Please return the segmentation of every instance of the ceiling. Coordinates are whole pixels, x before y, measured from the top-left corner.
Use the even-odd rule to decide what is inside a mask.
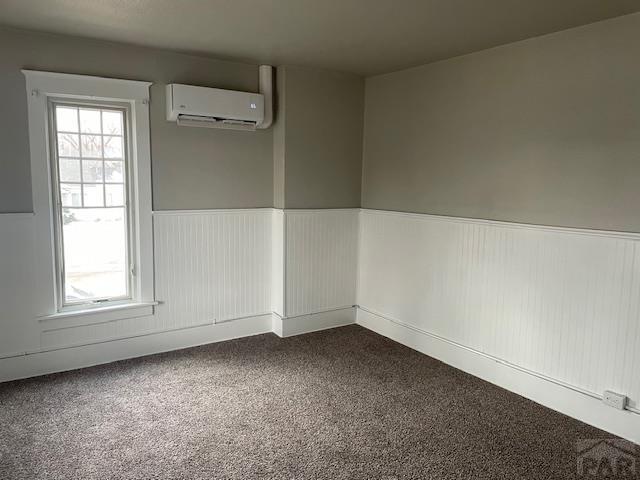
[[[313,66],[370,75],[397,70],[634,12],[640,10],[640,0],[0,0],[0,24],[22,28],[137,44],[244,61]]]

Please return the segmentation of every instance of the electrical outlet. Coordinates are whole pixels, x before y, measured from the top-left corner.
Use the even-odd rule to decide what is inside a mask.
[[[612,407],[617,409],[624,410],[626,405],[627,397],[624,395],[615,392],[609,391],[605,391],[603,395],[603,402],[608,405]]]

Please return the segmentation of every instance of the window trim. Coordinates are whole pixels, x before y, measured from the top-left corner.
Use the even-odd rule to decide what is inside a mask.
[[[56,316],[77,310],[88,314],[109,311],[119,307],[126,310],[137,304],[154,304],[150,142],[149,113],[149,82],[27,70],[21,70],[26,79],[31,159],[32,191],[35,221],[36,263],[36,289],[39,293],[37,309],[39,318]],[[54,179],[52,172],[51,137],[49,117],[49,105],[52,100],[59,101],[97,103],[104,102],[125,104],[129,112],[129,190],[131,206],[130,228],[133,232],[130,242],[133,256],[131,260],[135,273],[132,279],[132,298],[125,301],[67,306],[62,305],[58,293],[58,275],[55,233]]]

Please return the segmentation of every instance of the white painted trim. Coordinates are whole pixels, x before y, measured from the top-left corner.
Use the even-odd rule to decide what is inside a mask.
[[[120,305],[111,305],[106,307],[84,310],[61,312],[39,318],[38,321],[41,325],[44,331],[55,329],[68,328],[91,325],[124,319],[152,315],[154,307],[160,302],[142,302],[140,303],[128,303]]]
[[[14,213],[8,212],[6,213],[0,212],[0,220],[11,220],[26,219],[30,219],[34,217],[34,213],[32,212],[22,212]]]
[[[627,411],[617,410],[607,406],[597,398],[578,390],[533,373],[498,360],[490,356],[412,327],[405,323],[375,314],[360,307],[357,311],[357,324],[395,341],[489,382],[530,399],[535,402],[594,426],[640,444],[640,415]]]
[[[64,96],[71,98],[78,98],[91,97],[97,99],[113,100],[113,99],[126,101],[135,100],[141,101],[149,98],[149,88],[153,82],[102,77],[23,69],[22,72],[25,76],[29,85],[28,92],[30,96],[33,89],[37,90],[36,97],[40,94]]]
[[[361,214],[369,214],[408,217],[434,220],[438,221],[492,226],[504,228],[544,231],[576,235],[599,236],[628,239],[633,240],[640,240],[640,232],[630,232],[603,230],[533,224],[473,218],[467,217],[460,217],[419,213],[384,210],[368,209],[360,209]]]
[[[173,216],[196,215],[226,214],[250,213],[269,212],[278,210],[270,207],[258,207],[254,208],[223,209],[206,209],[184,210],[153,210],[153,216]]]
[[[212,343],[271,332],[271,314],[248,318],[235,322],[198,326],[176,330],[150,333],[85,345],[37,352],[9,358],[0,358],[0,382],[71,370],[101,364]]]
[[[289,317],[284,318],[273,312],[272,321],[272,329],[274,333],[281,337],[287,337],[353,324],[356,322],[356,307],[345,307],[347,308],[334,309],[327,311]]]
[[[332,312],[347,310],[351,309],[356,307],[356,305],[342,305],[344,306],[339,306],[323,310],[319,310],[311,311],[300,314],[283,317],[280,317],[286,320],[291,320],[312,315],[324,314]]]
[[[271,276],[270,280],[271,296],[271,311],[281,316],[285,316],[286,297],[285,299],[286,290],[285,288],[286,282],[286,258],[285,254],[286,244],[285,215],[282,210],[273,209],[271,215]]]
[[[363,228],[362,215],[362,209],[359,209],[358,214],[356,217],[357,224],[356,231],[356,261],[355,290],[356,304],[361,296],[361,284],[360,273],[362,265],[362,257],[361,253],[363,241],[363,237],[362,232]],[[359,305],[353,305],[357,308]]]
[[[442,221],[460,223],[497,226],[505,228],[526,229],[595,236],[599,236],[640,240],[640,232],[631,232],[604,230],[523,223],[467,217],[461,217],[431,214],[412,212],[358,208],[298,209],[284,209],[272,207],[256,207],[252,208],[206,209],[184,210],[156,210],[152,212],[154,216],[177,215],[187,215],[236,213],[247,212],[265,211],[269,210],[283,212],[290,214],[314,214],[330,212],[359,212],[363,214],[372,214],[409,217],[416,218],[425,218]]]
[[[49,147],[48,98],[90,99],[122,102],[127,103],[131,113],[132,191],[133,216],[131,220],[135,234],[132,240],[136,274],[134,281],[135,302],[154,302],[154,268],[152,227],[149,104],[149,82],[137,81],[58,73],[23,70],[26,80],[28,107],[32,187],[35,223],[35,264],[37,269],[34,290],[40,293],[36,309],[38,317],[58,313],[55,247],[51,166]]]
[[[287,305],[289,296],[288,289],[288,281],[289,273],[287,267],[287,260],[289,240],[288,239],[288,224],[286,210],[282,209],[282,214],[282,284],[282,313],[285,318],[288,314],[288,307]]]
[[[212,323],[217,325],[218,324],[233,322],[244,320],[255,317],[268,316],[269,316],[273,313],[271,312],[263,312],[259,313],[255,313],[255,314],[238,317],[218,319],[214,319]]]
[[[362,210],[356,206],[352,208],[327,208],[305,209],[283,209],[284,212],[295,214],[306,214],[334,212],[358,212]]]
[[[249,208],[232,208],[210,209],[169,210],[155,210],[152,212],[154,216],[181,215],[191,215],[235,213],[250,212],[259,212],[263,211],[284,212],[290,214],[309,214],[333,212],[360,212],[361,208],[338,208],[316,209],[284,209],[272,207],[251,207]]]

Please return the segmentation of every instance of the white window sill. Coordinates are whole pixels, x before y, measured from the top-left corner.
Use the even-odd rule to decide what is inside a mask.
[[[89,308],[76,310],[61,311],[41,317],[38,320],[42,326],[46,330],[63,328],[76,327],[108,322],[125,319],[153,315],[155,306],[160,302],[152,301],[150,302],[140,302]]]

